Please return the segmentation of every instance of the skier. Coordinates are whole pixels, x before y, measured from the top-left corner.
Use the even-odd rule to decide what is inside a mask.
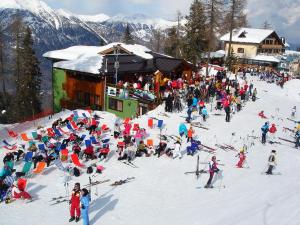
[[[236,167],[241,168],[243,168],[243,165],[246,159],[246,156],[244,151],[244,147],[243,147],[240,152],[235,156],[238,157],[239,157],[239,161],[236,165]]]
[[[266,174],[270,175],[274,174],[272,172],[274,168],[277,164],[276,159],[276,151],[274,150],[272,150],[270,155],[268,159],[268,166],[269,166],[267,171]]]
[[[300,130],[297,130],[295,134],[295,140],[296,138],[295,144],[295,148],[298,148],[300,145]]]
[[[261,129],[262,133],[262,143],[265,144],[266,142],[266,134],[268,133],[269,129],[269,123],[267,122],[266,121],[264,125],[263,125]]]
[[[193,139],[193,135],[195,132],[192,127],[192,125],[191,125],[187,133],[188,137],[187,142],[194,140]]]
[[[191,117],[192,111],[192,107],[188,107],[187,114],[186,122],[189,123],[190,123],[190,122],[192,118]]]
[[[70,213],[71,219],[70,217],[69,222],[71,222],[75,220],[77,222],[79,221],[80,215],[80,183],[75,183],[75,185],[71,195],[71,198],[69,202],[70,206]],[[76,218],[75,215],[75,211],[76,213]]]
[[[273,143],[275,139],[275,134],[277,130],[275,123],[274,125],[273,123],[269,129],[270,134],[270,138]]]
[[[91,201],[91,197],[88,190],[85,188],[84,187],[81,191],[81,195],[80,200],[82,213],[83,225],[89,225],[89,217],[88,213],[89,209],[89,202]],[[77,223],[77,220],[76,221]]]
[[[292,109],[291,116],[291,118],[295,118],[296,112],[296,107],[295,105]]]
[[[212,188],[213,186],[211,184],[213,178],[215,173],[218,173],[219,171],[218,166],[217,168],[216,156],[213,156],[210,163],[209,164],[209,175],[210,173],[209,179],[206,185],[205,184],[205,188]]]
[[[187,155],[191,155],[192,156],[194,155],[196,151],[200,149],[199,147],[201,144],[201,142],[196,140],[192,140],[191,143],[191,145],[189,146],[187,146]]]
[[[202,112],[203,121],[206,121],[206,117],[208,116],[208,112],[206,106],[204,105],[201,112]]]
[[[180,140],[177,140],[174,144],[173,159],[175,159],[178,155],[180,159],[182,158],[181,149],[181,145]]]
[[[256,101],[256,100],[257,96],[256,98],[257,94],[257,90],[255,87],[254,90],[252,94],[252,100],[253,102]]]

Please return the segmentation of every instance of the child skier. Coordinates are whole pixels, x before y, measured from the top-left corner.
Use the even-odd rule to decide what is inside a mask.
[[[77,222],[79,221],[80,215],[80,183],[75,183],[75,185],[71,195],[71,198],[69,202],[70,206],[70,213],[71,219],[70,217],[69,222],[71,222],[75,220]],[[75,211],[76,213],[76,218],[75,215]]]
[[[243,168],[243,165],[246,159],[246,155],[245,154],[244,149],[243,147],[239,153],[238,153],[236,157],[239,157],[239,161],[236,165],[237,168]]]
[[[193,130],[192,125],[191,125],[187,133],[188,137],[187,142],[194,140],[193,139],[193,135],[195,131]]]
[[[205,184],[205,188],[212,188],[213,186],[211,184],[213,178],[215,173],[218,173],[219,171],[218,166],[217,168],[216,156],[213,156],[211,160],[211,162],[209,162],[209,175],[210,173],[209,179],[206,185]]]
[[[174,148],[173,155],[173,159],[177,157],[178,155],[180,159],[182,158],[181,149],[181,144],[179,140],[178,140],[173,144],[175,145]]]
[[[268,166],[269,166],[267,171],[266,174],[270,175],[274,174],[272,172],[274,168],[277,164],[276,159],[276,151],[274,150],[272,150],[270,155],[268,159]]]
[[[274,142],[275,140],[275,134],[277,130],[277,129],[275,124],[272,124],[270,128],[269,127],[270,137],[271,141]]]
[[[81,196],[80,200],[82,213],[83,225],[89,225],[89,217],[88,213],[89,209],[89,203],[91,199],[90,196],[89,191],[85,188],[84,187],[81,191]]]

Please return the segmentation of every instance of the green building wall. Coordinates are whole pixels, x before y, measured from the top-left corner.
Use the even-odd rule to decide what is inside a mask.
[[[124,99],[116,97],[108,96],[106,94],[106,111],[112,113],[121,118],[129,118],[136,117],[137,110],[138,108],[138,104],[139,104],[137,100],[129,99]],[[123,110],[122,112],[110,109],[109,106],[109,98],[113,98],[118,100],[123,101]]]
[[[61,99],[63,99],[67,97],[67,93],[66,92],[63,88],[63,84],[67,83],[66,82],[66,74],[64,70],[53,68],[53,90],[53,108],[54,112],[60,112],[62,108],[61,105]]]

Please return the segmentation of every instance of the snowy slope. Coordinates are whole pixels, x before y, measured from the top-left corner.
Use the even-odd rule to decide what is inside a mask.
[[[282,145],[262,145],[257,140],[253,140],[255,144],[248,150],[247,161],[250,169],[238,169],[234,167],[237,162],[236,152],[217,149],[217,158],[226,166],[220,166],[224,176],[222,183],[226,188],[203,189],[208,178],[208,174],[202,174],[197,181],[193,175],[184,175],[184,171],[195,171],[196,157],[184,155],[182,159],[171,159],[164,156],[160,158],[152,157],[137,158],[133,162],[140,168],[132,168],[117,161],[115,154],[106,162],[100,163],[106,168],[102,175],[98,175],[95,180],[111,179],[112,181],[134,176],[136,180],[118,187],[114,188],[106,184],[98,185],[98,190],[92,187],[92,201],[90,209],[90,224],[120,225],[127,224],[139,225],[168,224],[172,225],[193,224],[216,225],[220,224],[241,225],[263,225],[267,224],[286,225],[300,225],[300,194],[299,190],[300,186],[298,171],[300,170],[300,152],[294,148],[287,142]],[[210,130],[196,129],[196,134],[204,144],[213,147],[215,143],[232,143],[236,148],[240,148],[243,143],[249,144],[252,140],[246,138],[248,134],[260,135],[260,128],[266,120],[260,119],[257,115],[259,111],[264,110],[271,123],[276,123],[278,130],[277,136],[292,139],[289,134],[282,131],[283,126],[292,128],[295,124],[285,119],[290,116],[290,109],[295,105],[300,108],[299,98],[292,98],[285,96],[296,96],[292,94],[300,91],[296,88],[298,80],[290,81],[285,89],[252,78],[257,89],[259,99],[255,102],[248,102],[242,111],[233,116],[231,123],[225,123],[224,116],[210,116],[206,123]],[[21,221],[25,224],[38,225],[68,225],[69,207],[67,203],[50,206],[49,200],[53,197],[66,194],[63,184],[63,174],[52,166],[42,175],[36,176],[29,180],[28,191],[38,200],[27,204],[20,201],[16,201],[8,205],[0,204],[0,211],[1,225],[19,225]],[[164,108],[160,107],[156,110],[132,122],[139,122],[141,126],[146,127],[148,116],[153,116],[163,119],[166,125],[162,132],[169,134],[178,134],[178,122],[184,122],[183,114],[170,114],[170,118],[159,116],[158,112]],[[266,168],[266,162],[271,149],[277,149],[278,163],[276,171],[280,171],[283,175],[275,176],[260,175]],[[103,118],[102,123],[106,123],[112,128],[115,117],[107,112],[99,112]],[[70,189],[75,181],[79,181],[83,184],[88,183],[88,176],[85,174],[71,180]],[[199,154],[201,162],[207,162],[212,156],[202,150]],[[159,129],[147,129],[157,145]],[[207,169],[205,164],[201,164],[199,169]],[[221,184],[219,179],[215,184],[216,188]],[[5,150],[1,150],[1,158]],[[66,111],[65,116],[70,113]]]

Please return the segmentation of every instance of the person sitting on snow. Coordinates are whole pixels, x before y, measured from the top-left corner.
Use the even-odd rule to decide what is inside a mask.
[[[89,145],[89,147],[88,145],[84,151],[84,155],[86,158],[86,160],[91,159],[91,160],[95,158],[94,154],[94,150],[92,145]]]
[[[15,199],[30,199],[28,200],[32,199],[31,195],[27,192],[25,191],[25,187],[21,187],[23,186],[19,184],[21,183],[14,182],[13,186],[12,187],[12,197]]]
[[[101,161],[102,156],[104,160],[105,159],[106,159],[107,156],[109,152],[110,151],[109,146],[108,144],[104,144],[102,149],[101,147],[99,151],[100,153],[98,157]]]
[[[147,146],[145,145],[143,140],[141,140],[139,145],[138,146],[136,154],[137,157],[141,157],[142,155],[143,152],[146,156],[149,156],[147,149]]]
[[[166,148],[167,144],[165,142],[161,141],[157,147],[156,147],[154,155],[158,155],[158,158],[162,155]]]
[[[262,111],[257,115],[264,119],[268,118],[264,115],[264,111]]]
[[[189,155],[193,156],[197,150],[201,150],[200,149],[201,142],[196,140],[192,140],[191,143],[191,145],[187,147],[187,155]]]

